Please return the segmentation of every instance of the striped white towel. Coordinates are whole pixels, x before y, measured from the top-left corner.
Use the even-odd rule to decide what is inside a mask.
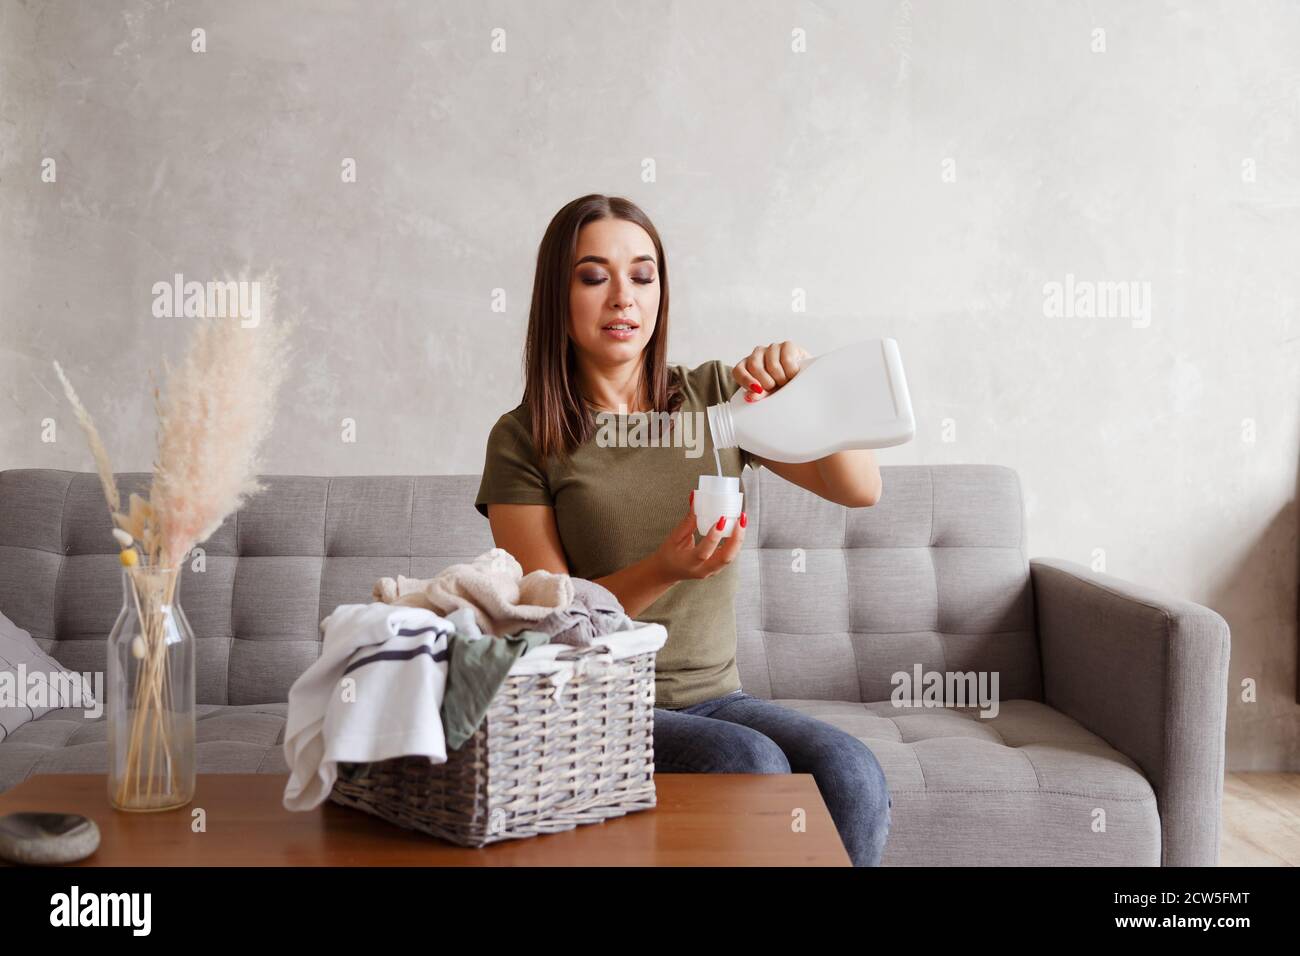
[[[327,799],[337,777],[337,763],[377,761],[407,755],[425,755],[435,764],[447,761],[446,744],[440,712],[448,667],[448,638],[456,630],[452,623],[427,609],[375,603],[341,605],[321,622],[323,637],[321,656],[290,686],[284,750],[290,774],[282,803],[289,810],[310,810]]]

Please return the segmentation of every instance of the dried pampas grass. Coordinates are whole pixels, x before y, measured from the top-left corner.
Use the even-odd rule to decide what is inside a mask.
[[[53,364],[90,446],[114,524],[131,535],[145,564],[171,566],[182,560],[194,546],[204,541],[252,495],[266,489],[257,479],[262,466],[260,450],[272,429],[276,397],[288,366],[288,344],[292,323],[267,318],[274,313],[276,281],[272,274],[259,278],[263,314],[256,325],[244,327],[235,314],[191,318],[194,326],[186,353],[174,371],[164,358],[165,388],[153,388],[157,425],[157,449],[148,499],[130,494],[128,511],[123,512],[110,460],[93,422],[57,361]]]
[[[166,565],[181,560],[193,546],[205,540],[250,496],[266,489],[256,478],[261,469],[260,449],[273,425],[274,400],[286,369],[287,326],[280,322],[262,322],[248,329],[229,319],[203,319],[196,328],[187,354],[175,371],[168,369],[167,386],[158,403],[158,451],[149,498],[157,519],[161,561]],[[262,298],[274,305],[274,282]]]

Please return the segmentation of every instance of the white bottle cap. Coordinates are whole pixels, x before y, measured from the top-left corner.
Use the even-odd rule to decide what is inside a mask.
[[[740,492],[740,478],[729,476],[700,475],[698,489],[699,493],[718,494],[735,494]]]
[[[722,537],[729,537],[743,508],[743,496],[739,477],[708,475],[700,475],[698,487],[693,498],[697,532],[702,536],[707,535],[720,517],[725,519]]]

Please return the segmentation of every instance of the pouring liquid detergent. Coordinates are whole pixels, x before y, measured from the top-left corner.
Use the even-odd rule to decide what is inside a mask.
[[[915,422],[897,341],[889,337],[862,341],[804,359],[796,376],[768,397],[756,403],[745,402],[745,389],[738,390],[729,402],[708,407],[707,416],[718,467],[718,476],[701,475],[696,494],[697,531],[704,536],[721,516],[727,518],[722,537],[729,537],[743,505],[739,478],[722,477],[719,449],[739,447],[768,460],[786,463],[809,462],[842,450],[883,448],[908,442],[915,436]]]

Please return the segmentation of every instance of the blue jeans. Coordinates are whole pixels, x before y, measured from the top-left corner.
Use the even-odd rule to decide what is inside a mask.
[[[880,865],[891,821],[892,802],[883,772],[872,751],[859,739],[833,725],[740,690],[680,709],[653,708],[655,771],[669,773],[812,773],[854,867]]]

